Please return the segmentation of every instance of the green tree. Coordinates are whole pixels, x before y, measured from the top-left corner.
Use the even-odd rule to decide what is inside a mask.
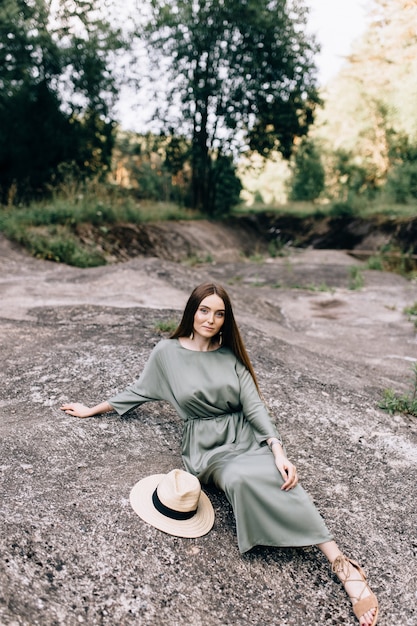
[[[108,167],[112,150],[114,125],[110,112],[118,90],[117,80],[111,70],[110,58],[127,47],[127,40],[98,13],[98,2],[91,0],[76,3],[71,0],[61,0],[58,4],[43,0],[2,0],[0,7],[0,177],[1,199],[4,203],[10,195],[10,189],[15,188],[15,200],[21,200],[44,192],[48,185],[59,182],[62,173],[70,168],[81,175],[98,174]]]
[[[301,143],[297,150],[295,155],[293,172],[290,184],[291,188],[290,193],[290,199],[297,201],[312,201],[318,198],[324,189],[325,183],[325,171],[322,163],[320,151],[316,144],[313,140],[305,138]]]
[[[332,80],[323,92],[325,106],[318,114],[314,132],[329,155],[335,153],[326,166],[326,179],[329,197],[337,197],[334,182],[341,182],[341,200],[348,192],[351,199],[356,192],[372,198],[383,189],[386,179],[390,180],[389,190],[398,201],[413,195],[403,185],[413,184],[412,165],[408,165],[407,149],[402,138],[407,138],[411,146],[417,143],[417,117],[415,113],[417,74],[417,2],[408,0],[373,0],[367,3],[369,14],[368,24],[363,34],[353,45],[351,53],[346,59],[337,77]],[[347,166],[346,176],[350,189],[340,179],[336,181],[337,168],[332,170],[333,163],[337,166],[339,161],[343,167]],[[338,158],[344,152],[350,155],[348,159]],[[393,146],[398,154],[393,154]],[[404,149],[404,159],[401,153]]]
[[[186,204],[186,195],[188,191],[186,161],[189,150],[189,143],[182,138],[173,135],[168,137],[149,133],[142,135],[127,131],[117,133],[115,148],[113,152],[113,170],[120,179],[121,173],[125,172],[132,190],[138,198],[160,201],[172,201],[183,205]]]
[[[408,136],[402,131],[397,133],[391,133],[389,151],[390,166],[384,190],[385,194],[396,203],[405,204],[413,202],[417,199],[417,144],[412,142]]]
[[[214,169],[223,156],[234,157],[244,149],[257,151],[267,157],[274,149],[289,157],[292,151],[294,138],[305,135],[313,119],[315,108],[319,101],[315,84],[314,54],[317,49],[313,40],[305,36],[306,9],[301,1],[267,0],[149,0],[150,13],[145,30],[147,44],[158,72],[165,67],[168,73],[167,106],[157,112],[167,126],[173,126],[179,134],[187,136],[191,139],[192,206],[212,215],[216,210],[216,197]]]

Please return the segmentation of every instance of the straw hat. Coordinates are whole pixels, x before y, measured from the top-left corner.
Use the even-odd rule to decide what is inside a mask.
[[[135,484],[130,493],[130,502],[135,512],[145,521],[162,531],[175,536],[191,538],[199,537],[209,532],[214,522],[214,510],[208,497],[201,489],[200,483],[197,477],[185,471],[179,469],[175,469],[166,474],[160,474],[152,475],[141,480]]]

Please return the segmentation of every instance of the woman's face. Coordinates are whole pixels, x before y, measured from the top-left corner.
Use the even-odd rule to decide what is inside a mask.
[[[194,333],[206,338],[211,338],[218,334],[224,323],[225,313],[225,306],[223,300],[216,294],[212,294],[201,301],[194,316],[194,322],[193,327]]]

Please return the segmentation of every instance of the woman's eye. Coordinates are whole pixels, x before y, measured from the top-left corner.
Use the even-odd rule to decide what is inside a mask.
[[[217,312],[216,315],[216,317],[223,318],[224,316],[224,312]]]
[[[200,308],[200,312],[204,314],[205,314],[209,311],[205,308]]]

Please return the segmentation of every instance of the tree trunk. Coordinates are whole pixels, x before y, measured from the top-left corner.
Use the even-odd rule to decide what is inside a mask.
[[[211,159],[208,147],[207,122],[207,107],[203,107],[199,115],[195,115],[194,119],[192,152],[192,207],[208,215],[213,214],[213,192],[210,185],[211,177]]]

